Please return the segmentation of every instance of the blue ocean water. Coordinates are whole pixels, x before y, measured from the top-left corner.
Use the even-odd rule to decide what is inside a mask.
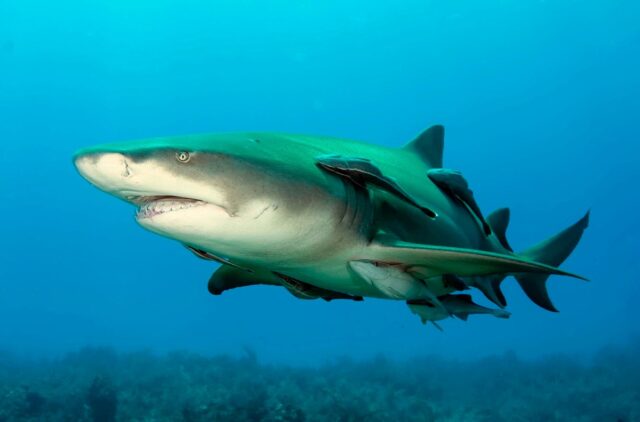
[[[60,356],[87,346],[107,346],[123,352],[145,349],[161,353],[180,349],[203,354],[242,354],[248,346],[264,362],[315,366],[342,356],[364,360],[381,355],[398,361],[431,353],[445,358],[469,360],[511,352],[528,359],[561,353],[586,358],[611,345],[623,345],[638,335],[640,223],[637,215],[640,172],[640,3],[631,0],[487,1],[290,1],[221,0],[91,1],[4,0],[0,4],[0,176],[2,235],[0,245],[0,349],[23,356]],[[467,322],[445,320],[443,333],[423,324],[400,302],[369,300],[360,303],[301,301],[279,288],[257,287],[236,290],[215,298],[207,293],[206,283],[216,265],[198,260],[179,245],[138,228],[129,206],[97,191],[76,174],[70,159],[76,149],[108,141],[192,133],[255,130],[330,135],[401,147],[429,125],[439,123],[447,126],[445,163],[464,172],[484,212],[507,205],[512,210],[509,242],[521,250],[568,226],[591,208],[591,224],[579,246],[562,268],[589,276],[591,283],[553,277],[548,286],[560,313],[548,313],[529,302],[512,279],[504,284],[512,319],[472,318]]]

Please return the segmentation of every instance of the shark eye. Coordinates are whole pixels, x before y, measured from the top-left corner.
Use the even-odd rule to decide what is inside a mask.
[[[179,162],[184,163],[188,162],[189,161],[191,157],[189,153],[190,152],[182,151],[176,153],[176,158]]]

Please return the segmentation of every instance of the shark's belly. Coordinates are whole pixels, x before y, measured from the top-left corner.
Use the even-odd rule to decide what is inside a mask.
[[[315,265],[311,266],[284,269],[285,273],[289,276],[322,289],[342,293],[353,296],[388,298],[385,294],[364,280],[356,274],[349,268],[348,261],[327,262],[319,262]]]

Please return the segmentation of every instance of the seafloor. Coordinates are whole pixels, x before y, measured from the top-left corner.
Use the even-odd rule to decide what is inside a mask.
[[[449,360],[431,356],[400,362],[381,357],[365,362],[342,359],[313,368],[263,364],[249,350],[244,357],[234,358],[226,356],[208,357],[182,352],[159,356],[149,353],[118,353],[110,349],[88,348],[59,359],[33,362],[5,354],[0,356],[0,421],[374,421],[640,421],[640,339],[627,346],[607,349],[585,362],[565,355],[531,361],[520,359],[513,353],[472,362]]]

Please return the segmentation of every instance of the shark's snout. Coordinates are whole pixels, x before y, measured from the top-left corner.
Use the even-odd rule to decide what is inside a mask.
[[[116,186],[126,183],[127,179],[131,177],[133,173],[129,161],[125,155],[118,153],[109,152],[107,153],[97,153],[79,154],[74,159],[74,163],[79,173],[90,182],[100,188],[109,190]]]

